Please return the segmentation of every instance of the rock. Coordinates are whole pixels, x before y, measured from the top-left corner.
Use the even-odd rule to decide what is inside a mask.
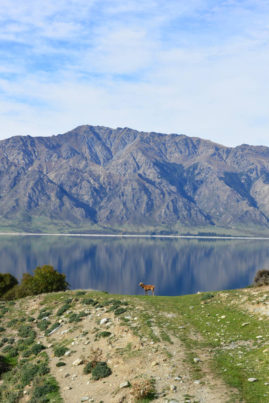
[[[195,363],[199,363],[201,361],[200,358],[196,357],[194,358],[193,359],[194,364]]]
[[[129,381],[125,381],[120,384],[120,389],[129,387],[130,385]]]
[[[71,386],[67,386],[63,389],[66,390],[71,390],[73,388]]]
[[[67,373],[65,374],[65,378],[69,377],[70,375],[71,374]]]
[[[49,336],[55,333],[61,326],[61,325],[51,331],[48,335]]]
[[[202,382],[199,380],[194,380],[194,384],[200,384]]]
[[[80,401],[82,402],[89,401],[89,397],[87,396],[85,396],[81,398]]]
[[[160,364],[156,361],[153,361],[151,365],[152,366],[156,366]]]
[[[225,319],[226,317],[227,316],[223,315],[222,314],[221,319]]]
[[[177,386],[173,385],[170,385],[170,390],[175,392],[177,390]]]
[[[64,355],[68,357],[71,355],[71,351],[69,350],[67,351],[66,351]]]
[[[179,381],[183,380],[182,379],[182,377],[180,376],[178,376],[174,378],[174,380]]]
[[[245,327],[245,326],[249,325],[249,322],[246,322],[242,324],[241,327]]]
[[[255,382],[259,379],[255,378],[248,378],[248,381],[251,382]]]
[[[260,335],[259,335],[255,337],[257,338],[255,339],[262,339],[264,337]]]
[[[73,366],[77,366],[83,364],[83,360],[78,358],[78,359],[75,360],[72,364]]]
[[[104,325],[104,324],[108,323],[109,319],[110,318],[104,318],[100,320],[100,325]]]

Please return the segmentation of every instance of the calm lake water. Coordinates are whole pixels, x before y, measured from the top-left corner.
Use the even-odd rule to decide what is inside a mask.
[[[51,264],[59,271],[66,274],[67,279],[72,289],[85,289],[89,288],[121,294],[143,294],[143,290],[138,285],[139,281],[156,285],[156,295],[179,295],[211,290],[231,289],[248,286],[259,268],[269,268],[269,240],[206,240],[164,239],[129,239],[69,237],[17,236],[0,236],[0,273],[8,272],[21,279],[23,273],[28,272],[32,273],[36,265]]]

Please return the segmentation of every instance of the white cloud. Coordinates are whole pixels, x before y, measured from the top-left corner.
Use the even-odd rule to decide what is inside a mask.
[[[48,135],[69,130],[80,124],[95,124],[116,126],[127,126],[139,129],[167,132],[177,132],[204,137],[229,145],[235,145],[240,143],[269,144],[268,127],[269,82],[267,68],[269,63],[268,40],[268,23],[269,5],[267,1],[257,2],[253,0],[215,2],[208,0],[178,1],[150,0],[146,3],[139,0],[105,0],[101,2],[85,0],[71,1],[63,0],[46,2],[27,0],[18,4],[8,0],[2,0],[0,12],[1,33],[0,97],[1,133],[2,138],[18,134]]]

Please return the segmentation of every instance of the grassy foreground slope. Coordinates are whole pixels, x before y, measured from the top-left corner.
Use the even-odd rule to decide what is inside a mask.
[[[4,402],[78,402],[82,401],[103,402],[126,402],[145,401],[170,402],[269,402],[269,287],[263,287],[190,295],[178,297],[122,296],[90,291],[71,291],[47,294],[0,303],[0,368],[2,373],[0,383],[0,400]]]

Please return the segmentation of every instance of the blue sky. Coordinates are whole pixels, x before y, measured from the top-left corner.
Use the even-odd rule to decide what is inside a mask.
[[[113,127],[131,127],[139,130],[180,133],[209,139],[227,145],[237,145],[243,143],[269,145],[269,0],[149,0],[145,1],[137,0],[25,0],[19,3],[14,0],[1,0],[0,21],[0,138],[29,134],[33,136],[40,136],[62,133],[82,124],[102,125]]]

